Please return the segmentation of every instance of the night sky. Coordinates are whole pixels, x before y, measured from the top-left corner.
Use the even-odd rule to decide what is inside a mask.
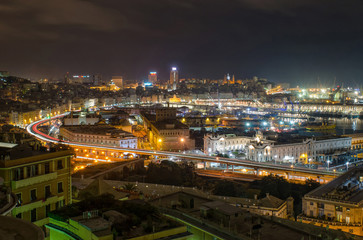
[[[307,86],[316,86],[318,76],[321,83],[332,85],[335,77],[337,82],[356,87],[363,85],[363,1],[359,0],[234,0],[102,0],[92,1],[70,0],[1,0],[0,5],[0,70],[7,70],[16,75],[36,80],[42,77],[59,79],[68,71],[75,74],[89,74],[100,73],[106,78],[115,75],[122,75],[127,79],[143,79],[149,71],[158,71],[161,79],[167,79],[170,66],[178,66],[181,77],[197,77],[222,78],[225,73],[235,74],[237,78],[245,78],[255,76],[264,77],[275,82],[290,82],[294,85]]]

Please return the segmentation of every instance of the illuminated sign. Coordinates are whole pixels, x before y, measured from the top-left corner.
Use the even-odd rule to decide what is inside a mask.
[[[87,78],[91,76],[88,75],[73,75],[73,78]]]
[[[172,71],[177,71],[177,68],[176,67],[172,67]]]
[[[146,82],[145,81],[144,86],[152,86],[152,83],[150,82]]]
[[[156,75],[158,73],[156,72],[150,72],[150,75]]]

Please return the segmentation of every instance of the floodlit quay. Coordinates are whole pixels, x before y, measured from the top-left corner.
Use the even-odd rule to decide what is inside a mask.
[[[227,169],[231,169],[233,171],[238,167],[248,168],[252,169],[251,174],[259,175],[276,174],[284,177],[290,180],[304,180],[308,178],[315,179],[322,183],[328,182],[336,177],[340,173],[332,171],[319,170],[299,167],[275,164],[256,162],[246,160],[217,157],[208,156],[178,152],[161,151],[126,148],[90,144],[86,144],[67,141],[61,141],[58,139],[50,136],[38,130],[38,127],[46,123],[50,119],[44,119],[32,123],[27,126],[27,131],[36,137],[46,142],[59,143],[82,149],[88,149],[91,154],[93,150],[99,150],[104,151],[105,156],[109,155],[110,157],[112,152],[124,152],[145,155],[149,155],[163,157],[170,157],[191,160],[201,162],[203,167],[206,168],[209,163],[215,163],[224,164]],[[53,117],[58,118],[64,117],[68,113]]]
[[[250,107],[270,109],[280,110],[283,109],[286,111],[296,113],[333,113],[352,114],[352,113],[363,116],[363,105],[349,104],[328,104],[304,103],[294,104],[288,103],[284,104],[284,103],[279,104],[275,103],[264,103],[257,101],[252,101],[232,99],[218,99],[223,107]],[[195,103],[170,103],[170,105],[176,107],[187,106],[198,109],[199,108],[213,107],[215,104],[215,100],[208,99],[206,100],[196,100]]]

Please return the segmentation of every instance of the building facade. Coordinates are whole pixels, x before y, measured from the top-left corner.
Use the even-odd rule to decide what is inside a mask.
[[[252,139],[251,137],[241,136],[237,136],[234,134],[225,134],[221,135],[211,134],[207,134],[204,138],[204,152],[207,154],[212,154],[217,152],[222,153],[226,152],[227,151],[232,151],[245,150],[246,148],[250,143]]]
[[[259,132],[246,149],[247,153],[247,157],[251,160],[260,162],[273,161],[289,163],[302,163],[307,164],[317,162],[325,162],[331,159],[334,154],[343,152],[351,148],[351,138],[349,137],[316,138],[300,139],[291,139],[291,141],[285,142],[280,142],[266,139]]]
[[[362,226],[363,218],[363,192],[362,188],[363,184],[363,167],[356,167],[330,182],[320,187],[305,195],[302,200],[302,213],[298,217],[298,221],[306,223],[312,224],[326,228],[341,230],[347,232],[357,235],[363,236],[363,230]]]
[[[351,149],[352,139],[351,137],[334,137],[318,138],[296,139],[291,139],[291,141],[282,142],[266,139],[261,132],[257,132],[254,137],[241,136],[237,136],[233,134],[226,134],[222,135],[208,134],[204,137],[204,151],[206,154],[225,153],[231,151],[246,151],[246,158],[253,161],[264,162],[273,161],[289,163],[303,163],[307,164],[315,162],[325,162],[331,159],[335,153],[341,153],[347,150]]]
[[[157,72],[150,72],[148,76],[148,80],[150,84],[151,82],[154,86],[157,82]]]
[[[176,120],[176,109],[172,108],[161,108],[155,110],[155,114],[151,114],[143,113],[142,116],[144,124],[144,128],[146,129],[148,138],[150,143],[153,148],[158,150],[175,151],[193,150],[195,147],[195,140],[190,138],[189,127],[182,123]]]
[[[123,77],[121,76],[114,76],[112,77],[112,81],[119,89],[123,89]]]
[[[178,82],[179,82],[179,78],[178,71],[176,67],[172,67],[171,71],[170,71],[169,88],[173,90],[176,90]]]
[[[35,156],[33,150],[29,151],[18,146],[14,146],[2,151],[0,163],[0,175],[4,180],[4,185],[10,187],[13,193],[17,196],[18,202],[17,207],[13,209],[11,215],[18,218],[32,222],[38,226],[42,226],[48,222],[47,213],[61,207],[67,204],[71,203],[71,168],[70,163],[72,155],[69,150],[50,153],[48,152],[40,152]],[[16,150],[17,153],[11,152]],[[19,152],[23,153],[19,156]]]
[[[113,127],[100,125],[91,125],[89,126],[62,126],[60,129],[60,135],[66,140],[74,142],[94,144],[100,145],[115,146],[125,148],[138,148],[138,141],[137,137],[130,133]]]

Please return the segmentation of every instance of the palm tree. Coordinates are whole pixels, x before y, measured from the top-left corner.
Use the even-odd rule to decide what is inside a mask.
[[[131,183],[127,183],[123,185],[122,188],[124,190],[132,191],[136,191],[137,187],[137,186]]]

